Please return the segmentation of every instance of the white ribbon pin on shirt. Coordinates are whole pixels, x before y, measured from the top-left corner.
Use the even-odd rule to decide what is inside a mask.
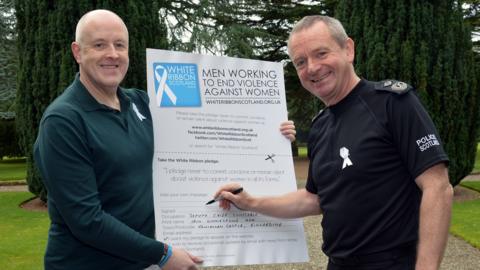
[[[344,159],[342,167],[343,170],[346,167],[353,165],[352,161],[349,158],[349,151],[346,147],[342,147],[340,150],[340,156]]]
[[[166,81],[168,77],[167,69],[161,65],[157,65],[159,66],[156,66],[155,71],[154,70],[156,80],[159,82],[158,86],[156,90],[156,97],[158,106],[160,106],[162,99],[164,91],[175,106],[177,98],[173,92],[166,83]],[[160,75],[160,71],[164,71],[162,75]]]
[[[146,119],[146,117],[140,113],[136,105],[134,104],[136,103],[132,103],[132,107],[137,116],[140,120],[140,121],[144,121],[142,120]]]

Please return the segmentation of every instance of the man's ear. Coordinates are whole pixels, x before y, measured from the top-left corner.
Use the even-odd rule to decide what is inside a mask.
[[[346,51],[347,55],[348,58],[350,63],[353,63],[355,55],[355,46],[354,42],[351,38],[347,38],[345,46]]]
[[[81,51],[80,45],[76,42],[72,42],[71,45],[71,49],[74,57],[77,63],[80,64],[81,62],[81,58],[80,49]]]

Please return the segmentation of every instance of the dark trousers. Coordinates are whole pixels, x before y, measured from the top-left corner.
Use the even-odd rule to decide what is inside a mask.
[[[416,261],[416,251],[414,247],[403,248],[364,256],[360,256],[349,258],[329,258],[327,270],[414,270]]]

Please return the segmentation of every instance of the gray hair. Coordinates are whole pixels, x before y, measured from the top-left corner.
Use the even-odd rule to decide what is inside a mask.
[[[311,16],[306,16],[296,23],[291,31],[288,39],[287,46],[288,46],[293,35],[297,33],[308,29],[315,25],[318,22],[323,22],[327,27],[332,37],[336,42],[339,46],[343,48],[348,37],[344,28],[340,21],[332,17],[321,15],[313,15]]]

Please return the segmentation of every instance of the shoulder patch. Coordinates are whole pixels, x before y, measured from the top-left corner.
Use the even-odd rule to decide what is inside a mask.
[[[394,93],[401,95],[406,93],[412,89],[413,89],[413,87],[403,82],[395,80],[383,80],[385,81],[376,82],[375,85],[375,90],[382,91],[386,91]]]

